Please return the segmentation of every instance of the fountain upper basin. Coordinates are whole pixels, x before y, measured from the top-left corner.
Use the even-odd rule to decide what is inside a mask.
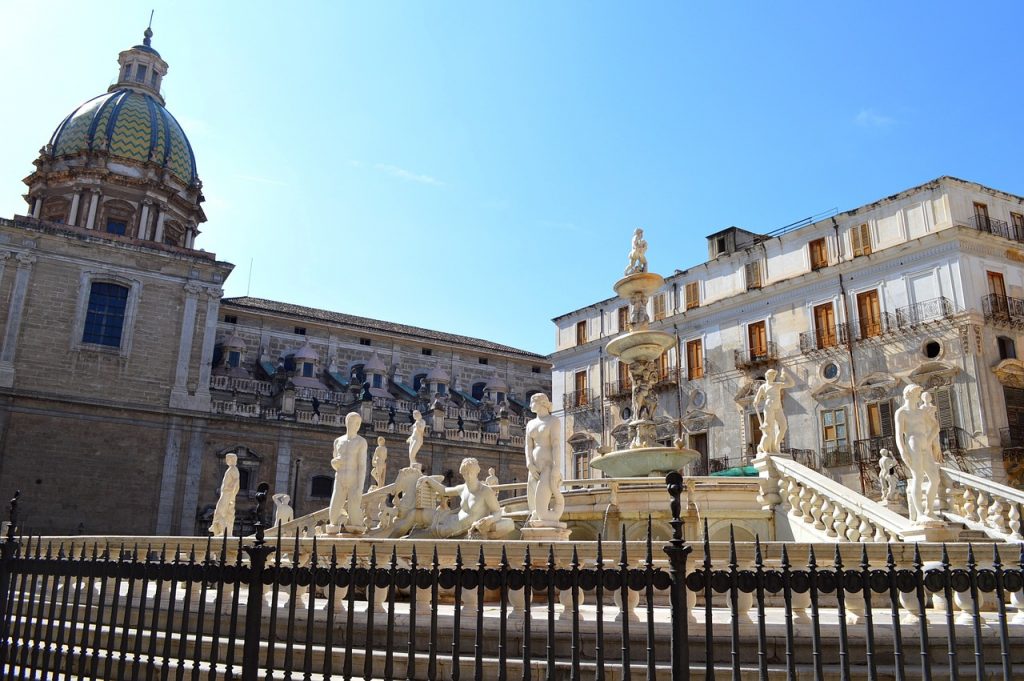
[[[610,355],[615,356],[627,364],[640,360],[652,361],[661,356],[664,351],[672,347],[677,342],[674,335],[661,331],[637,330],[619,336],[611,340],[607,346],[607,350]]]
[[[633,449],[617,450],[594,458],[590,464],[593,468],[600,470],[608,476],[613,478],[626,477],[641,477],[662,476],[669,472],[679,470],[701,457],[700,453],[693,449],[674,447],[642,447]]]

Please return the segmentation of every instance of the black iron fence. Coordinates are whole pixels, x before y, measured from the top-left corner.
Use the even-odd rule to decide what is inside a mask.
[[[951,301],[943,296],[919,302],[897,309],[895,314],[897,325],[900,329],[911,328],[923,323],[945,319],[953,315],[955,310]]]
[[[1024,230],[1017,226],[1012,224],[1008,224],[1006,221],[992,218],[984,215],[974,215],[964,220],[960,220],[971,228],[981,232],[988,233],[1018,242],[1024,242]]]
[[[212,539],[201,545],[84,545],[76,538],[16,538],[11,524],[0,562],[0,674],[3,678],[200,679],[524,679],[585,679],[796,678],[979,678],[1011,680],[1023,664],[1024,546],[1013,546],[1013,563],[1005,566],[997,545],[984,565],[971,546],[951,546],[924,556],[917,546],[860,543],[796,547],[785,543],[711,542],[705,518],[701,558],[691,564],[683,527],[685,483],[675,472],[667,478],[671,538],[655,542],[649,522],[646,542],[618,542],[606,553],[604,543],[389,542],[282,538],[268,544],[259,528],[252,541]]]
[[[802,353],[813,353],[817,351],[844,346],[849,342],[848,326],[844,322],[835,325],[823,327],[816,327],[813,331],[803,332],[799,335],[799,346]]]
[[[746,349],[734,349],[734,361],[736,369],[747,369],[766,364],[772,363],[778,360],[778,353],[776,341],[768,341],[757,347]]]
[[[982,298],[984,316],[986,320],[995,321],[1010,324],[1024,324],[1024,300],[998,294],[988,294]]]

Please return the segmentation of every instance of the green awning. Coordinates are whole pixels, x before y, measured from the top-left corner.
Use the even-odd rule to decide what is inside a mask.
[[[392,381],[393,384],[403,391],[409,396],[414,399],[418,397],[417,392],[410,387],[400,382],[396,381]]]
[[[711,473],[710,476],[725,477],[758,477],[760,472],[753,466],[744,466],[742,467],[733,467],[720,471]]]
[[[459,396],[466,402],[474,406],[480,406],[480,401],[474,398],[469,394],[453,388],[451,391]]]
[[[343,388],[348,388],[350,384],[349,381],[342,377],[340,373],[336,371],[326,371],[327,375],[339,386]]]
[[[274,365],[270,362],[266,361],[259,361],[258,364],[262,371],[266,374],[267,378],[273,378],[276,373],[276,369]]]

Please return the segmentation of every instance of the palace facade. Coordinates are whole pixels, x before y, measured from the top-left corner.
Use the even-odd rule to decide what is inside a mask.
[[[893,418],[903,386],[916,382],[932,391],[942,425],[941,444],[951,464],[1018,486],[1024,485],[1024,364],[1017,357],[1024,317],[1024,198],[953,177],[943,177],[858,208],[763,235],[732,226],[707,236],[708,260],[671,275],[649,304],[651,327],[675,333],[678,343],[661,358],[659,433],[667,445],[679,436],[703,455],[697,473],[744,466],[752,459],[761,431],[751,400],[767,369],[776,368],[795,382],[783,400],[789,425],[785,449],[796,459],[854,488],[871,493],[876,485],[878,452],[884,447],[894,451]],[[626,301],[610,298],[556,317],[557,349],[552,358],[554,399],[564,416],[567,478],[588,477],[590,459],[600,448],[615,448],[625,443],[631,387],[623,366],[603,352],[607,340],[627,329]]]
[[[391,474],[408,462],[406,440],[414,409],[422,412],[430,434],[418,457],[425,471],[452,479],[463,456],[475,456],[505,483],[526,477],[521,435],[531,393],[550,392],[550,365],[544,356],[485,340],[262,299],[221,297],[232,266],[195,246],[205,215],[196,159],[185,133],[166,107],[160,88],[169,66],[152,46],[148,28],[143,43],[120,53],[116,83],[72,111],[56,128],[26,180],[29,215],[0,220],[0,489],[22,489],[23,527],[41,533],[205,534],[228,453],[237,453],[241,478],[235,533],[246,532],[253,522],[251,497],[259,481],[268,480],[274,492],[291,493],[297,515],[325,507],[332,488],[331,442],[344,431],[344,414],[358,409],[371,450],[385,437]]]

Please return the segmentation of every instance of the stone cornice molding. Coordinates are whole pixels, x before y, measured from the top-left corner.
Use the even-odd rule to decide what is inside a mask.
[[[37,256],[25,252],[21,252],[15,256],[18,261],[20,267],[29,267],[38,260]]]

